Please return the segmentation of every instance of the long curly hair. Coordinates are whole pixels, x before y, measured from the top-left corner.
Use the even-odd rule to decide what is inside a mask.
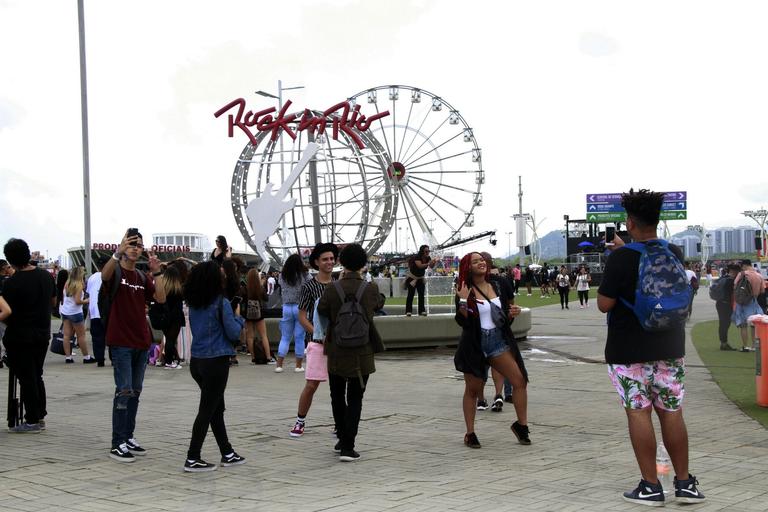
[[[477,254],[483,257],[482,253],[476,252],[471,252],[464,255],[460,261],[458,282],[463,286],[471,286],[473,283],[472,279],[471,264],[472,255]],[[471,288],[467,303],[467,313],[474,316],[478,315],[475,292]],[[489,280],[490,266],[486,264],[485,280]]]
[[[307,270],[300,255],[296,253],[289,256],[285,262],[282,271],[282,277],[290,286],[294,286],[300,283],[307,272]]]
[[[190,308],[201,309],[206,307],[212,303],[217,297],[223,294],[224,288],[224,283],[219,264],[214,259],[200,264],[192,268],[183,288],[184,292],[184,298]]]

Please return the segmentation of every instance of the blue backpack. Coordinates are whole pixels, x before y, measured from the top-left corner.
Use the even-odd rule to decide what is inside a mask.
[[[686,322],[692,293],[683,265],[669,247],[668,241],[656,239],[643,243],[634,242],[624,246],[641,254],[640,258],[634,304],[619,298],[635,315],[645,331],[664,331],[680,326]]]

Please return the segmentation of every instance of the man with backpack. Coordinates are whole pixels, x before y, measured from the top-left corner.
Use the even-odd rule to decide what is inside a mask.
[[[714,300],[718,316],[719,326],[718,331],[720,343],[720,350],[727,351],[735,350],[728,342],[728,331],[731,323],[731,319],[733,312],[733,303],[734,281],[741,268],[739,264],[731,263],[727,267],[727,271],[722,272],[720,277],[710,285],[709,290],[710,298]]]
[[[763,309],[758,305],[757,297],[764,291],[764,282],[762,276],[757,272],[753,268],[750,260],[746,259],[742,261],[742,271],[734,278],[734,288],[733,295],[735,305],[732,318],[735,325],[739,328],[742,343],[741,352],[751,352],[751,340],[755,339],[754,326],[750,327],[748,323],[748,318],[753,315],[763,314]]]
[[[165,303],[165,297],[161,287],[156,290],[153,277],[159,274],[160,262],[153,253],[149,252],[149,268],[153,276],[148,276],[135,267],[143,251],[143,237],[137,229],[131,228],[126,232],[116,252],[101,269],[102,284],[98,300],[100,317],[106,333],[105,337],[113,367],[114,378],[116,387],[112,411],[112,436],[110,458],[119,462],[135,462],[135,455],[146,455],[146,450],[142,448],[134,436],[135,423],[151,341],[151,337],[145,311],[146,304],[153,300],[159,303]]]
[[[626,228],[634,242],[627,245],[616,235],[613,240],[614,248],[606,263],[604,276],[598,291],[598,309],[609,314],[605,355],[609,375],[627,415],[629,434],[642,477],[636,489],[624,493],[623,498],[628,502],[657,506],[664,506],[664,490],[657,476],[656,459],[657,444],[652,421],[652,409],[656,410],[661,425],[662,437],[675,471],[674,486],[676,501],[686,503],[704,502],[704,495],[698,491],[696,478],[688,472],[688,437],[681,407],[684,394],[685,323],[691,291],[683,268],[681,250],[657,238],[657,227],[664,195],[646,190],[630,191],[622,196],[622,205],[627,214]]]
[[[317,312],[329,319],[324,352],[328,359],[328,374],[333,414],[338,441],[333,450],[340,452],[340,461],[351,462],[359,460],[360,454],[354,450],[361,414],[363,396],[370,374],[375,373],[374,354],[385,349],[373,322],[374,311],[382,306],[381,296],[376,283],[365,283],[359,271],[367,264],[367,254],[360,244],[349,244],[339,253],[339,260],[344,269],[339,280],[326,287],[317,305]]]

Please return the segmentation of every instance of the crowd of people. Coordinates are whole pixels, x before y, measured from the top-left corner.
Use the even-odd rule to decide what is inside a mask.
[[[148,253],[148,274],[136,267],[145,247],[138,229],[128,229],[115,252],[86,283],[82,269],[71,269],[60,291],[50,274],[31,265],[29,249],[24,240],[10,239],[3,248],[13,275],[4,279],[0,291],[0,320],[8,324],[3,339],[9,362],[21,386],[25,412],[24,421],[10,429],[15,433],[34,433],[45,429],[46,395],[42,374],[50,333],[52,307],[59,302],[66,336],[77,336],[85,362],[104,366],[104,346],[108,347],[115,383],[112,410],[111,460],[130,463],[147,453],[136,437],[136,418],[154,329],[161,329],[165,341],[161,363],[172,370],[181,367],[176,341],[188,318],[192,338],[188,369],[201,394],[183,467],[186,472],[214,471],[219,465],[203,460],[201,451],[209,428],[214,434],[223,467],[246,463],[233,447],[225,425],[225,390],[238,346],[245,343],[255,365],[272,360],[264,323],[271,297],[280,294],[280,337],[274,371],[280,373],[293,342],[296,372],[304,372],[305,384],[298,397],[297,417],[288,435],[300,438],[306,431],[311,403],[320,383],[328,381],[339,461],[352,462],[361,459],[356,447],[364,395],[376,368],[374,355],[385,349],[373,319],[384,303],[377,286],[364,278],[368,254],[354,242],[340,249],[332,243],[316,244],[309,257],[310,273],[298,253],[288,258],[277,276],[263,276],[234,259],[224,237],[220,237],[209,261],[190,266],[182,261],[162,264],[152,252]],[[662,437],[675,469],[674,490],[678,501],[697,504],[705,499],[688,467],[688,438],[682,411],[685,371],[684,324],[690,309],[691,284],[682,267],[680,250],[655,237],[663,195],[643,190],[624,194],[622,204],[628,213],[627,229],[635,242],[626,245],[618,236],[597,293],[597,308],[609,314],[605,352],[608,373],[627,416],[630,438],[641,475],[640,484],[623,498],[634,503],[663,505],[665,497],[655,466],[656,441],[651,418],[654,409],[661,423]],[[462,406],[466,429],[462,442],[474,450],[482,446],[475,430],[475,415],[489,374],[495,385],[494,411],[509,401],[516,411],[510,431],[521,445],[532,444],[528,420],[528,372],[510,327],[522,309],[514,303],[525,273],[518,265],[501,274],[487,253],[470,252],[461,259],[455,292],[456,320],[461,330],[454,358],[454,368],[465,376]],[[587,308],[590,275],[584,267],[573,276],[562,266],[553,277],[564,309],[568,307],[568,291],[575,285],[582,306]],[[639,284],[654,280],[658,274],[666,284],[656,302],[685,303],[667,317],[656,312],[644,318]],[[422,301],[420,279],[435,261],[423,245],[408,270],[409,306],[417,294]],[[754,312],[754,303],[740,304],[743,282],[755,284],[748,272],[733,274],[734,322]],[[93,354],[87,349],[83,308],[90,312]],[[662,264],[644,263],[663,253]],[[332,271],[338,262],[343,269],[337,277]]]

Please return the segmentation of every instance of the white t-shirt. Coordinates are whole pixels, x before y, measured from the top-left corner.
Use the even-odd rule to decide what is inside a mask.
[[[558,273],[556,277],[558,287],[563,288],[569,287],[570,285],[570,279],[568,275],[566,274],[560,274]]]
[[[59,310],[60,314],[65,315],[74,315],[79,313],[82,314],[83,310],[82,305],[76,303],[74,296],[71,297],[66,295],[66,289],[65,291],[63,301],[59,306]],[[80,300],[82,301],[84,296],[84,292],[80,291]]]
[[[576,279],[577,291],[587,291],[590,289],[588,280],[590,275],[586,274],[577,274]]]
[[[696,278],[696,273],[689,269],[686,269],[685,272],[688,279],[689,284],[691,283],[694,278]]]
[[[477,306],[479,315],[480,323],[482,329],[490,330],[496,328],[496,326],[492,319],[491,310],[491,306],[487,300],[483,300],[481,303],[478,299]],[[490,301],[499,307],[501,307],[501,303],[499,297],[496,297]]]
[[[100,318],[100,315],[98,307],[98,297],[102,282],[101,272],[97,272],[90,276],[87,282],[87,289],[90,298],[89,305],[89,315],[91,319]]]
[[[274,277],[270,276],[267,280],[267,294],[270,295],[274,292],[276,281]]]

